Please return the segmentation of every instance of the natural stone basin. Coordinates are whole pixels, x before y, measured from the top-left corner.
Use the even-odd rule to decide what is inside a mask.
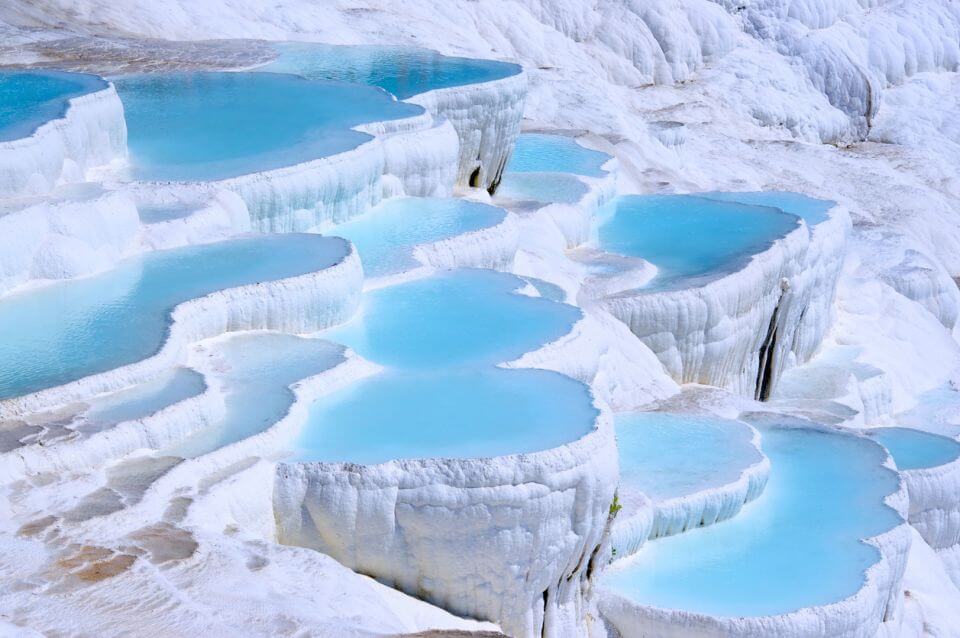
[[[114,81],[125,108],[132,178],[151,181],[195,181],[220,180],[300,164],[353,149],[372,137],[350,128],[361,124],[410,117],[423,112],[422,107],[397,101],[375,87],[308,80],[298,76],[272,73],[185,72],[123,76]]]
[[[216,450],[264,431],[286,415],[295,398],[290,386],[301,380],[321,373],[344,361],[342,346],[318,339],[303,338],[287,334],[266,332],[252,332],[229,337],[207,350],[211,361],[208,365],[213,369],[224,394],[225,411],[221,419],[211,427],[199,431],[184,441],[168,449],[163,453],[187,458],[196,457]]]
[[[624,613],[623,622],[628,623],[630,604],[638,606],[639,616],[646,616],[645,609],[679,610],[723,618],[771,616],[834,603],[856,594],[864,585],[866,570],[882,558],[877,548],[861,541],[881,535],[902,524],[901,516],[883,500],[900,489],[896,473],[884,466],[885,450],[863,438],[821,431],[775,426],[761,426],[763,449],[772,466],[769,483],[762,496],[730,521],[651,542],[632,558],[614,564],[603,579],[607,590],[631,603],[618,606]]]
[[[960,458],[960,442],[947,437],[910,428],[896,427],[885,427],[870,430],[866,433],[887,448],[900,470],[914,470],[932,468],[950,463]]]
[[[312,43],[288,42],[274,45],[279,54],[277,59],[257,70],[303,75],[307,78],[364,84],[382,88],[402,100],[432,90],[493,81],[518,74],[521,70],[518,65],[498,61],[444,56],[434,51],[412,47],[359,45],[349,46]]]
[[[357,317],[342,325],[323,333],[323,337],[348,346],[365,358],[382,365],[407,370],[419,370],[496,364],[514,359],[568,333],[582,315],[575,307],[517,293],[527,284],[515,275],[486,270],[458,269],[440,273],[430,277],[366,292]]]
[[[524,133],[519,136],[506,169],[506,173],[540,173],[549,172],[564,173],[594,177],[602,177],[608,173],[601,168],[612,157],[605,153],[586,148],[578,143],[573,138],[561,135],[538,133]]]
[[[729,518],[739,512],[744,503],[759,496],[767,480],[769,467],[754,441],[755,431],[743,422],[708,416],[651,412],[621,414],[616,421],[621,477],[618,495],[623,508],[616,520],[611,542],[617,558],[631,553],[646,540],[645,531],[652,538],[675,533]],[[641,525],[639,517],[649,518],[647,497],[652,501],[652,520]]]
[[[126,260],[112,270],[91,277],[62,282],[10,295],[0,303],[0,333],[7,335],[0,343],[0,399],[7,399],[59,385],[145,359],[161,350],[171,327],[171,313],[178,304],[224,289],[289,278],[322,270],[343,261],[351,247],[340,239],[293,234],[280,236],[252,236],[208,245],[155,252]],[[325,311],[317,307],[318,316]]]
[[[686,195],[634,196],[619,197],[602,210],[597,230],[597,243],[601,249],[617,254],[645,259],[658,267],[658,274],[648,286],[658,289],[695,286],[743,267],[752,256],[769,248],[773,241],[783,237],[798,226],[798,217],[768,206],[756,206]]]
[[[348,239],[356,246],[367,277],[378,277],[401,272],[421,265],[415,257],[414,247],[493,227],[502,223],[506,217],[506,210],[462,199],[413,198],[401,197],[387,200],[367,213],[335,227],[328,233]]]
[[[0,143],[30,136],[39,126],[49,121],[63,117],[66,113],[70,99],[105,89],[108,85],[106,81],[94,75],[53,71],[0,71]]]
[[[481,458],[533,452],[557,447],[578,439],[594,428],[597,415],[588,389],[585,385],[554,372],[538,370],[508,370],[492,368],[410,373],[389,371],[360,382],[313,405],[304,433],[296,444],[296,461],[329,461],[374,464],[399,459],[430,458]]]
[[[721,201],[732,202],[760,206],[778,208],[787,213],[800,217],[810,226],[814,226],[828,220],[828,211],[836,205],[833,201],[817,199],[802,194],[785,191],[719,192],[713,191],[698,194],[695,196]]]
[[[575,176],[571,174],[557,173],[534,173],[515,172],[505,173],[497,191],[497,197],[505,200],[538,202],[544,204],[560,203],[565,204],[574,204],[580,201],[589,191],[588,186]]]

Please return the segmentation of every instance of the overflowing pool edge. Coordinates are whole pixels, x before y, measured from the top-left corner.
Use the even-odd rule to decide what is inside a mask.
[[[647,541],[724,521],[738,514],[744,506],[761,495],[770,477],[771,465],[769,458],[761,452],[759,432],[748,424],[744,424],[752,430],[751,443],[760,455],[760,459],[742,470],[736,480],[723,485],[718,485],[683,496],[656,501],[648,498],[646,505],[632,516],[621,520],[615,519],[611,531],[610,544],[613,561],[635,554]]]
[[[895,632],[902,618],[903,597],[901,587],[911,541],[911,531],[907,522],[908,500],[906,482],[900,479],[896,490],[882,500],[899,514],[901,522],[890,530],[861,541],[877,548],[880,558],[864,572],[864,583],[858,591],[845,599],[825,605],[805,607],[789,613],[750,617],[723,617],[693,612],[652,607],[636,603],[609,590],[600,590],[599,610],[624,638],[636,638],[653,635],[663,638],[760,638],[773,635],[786,637],[830,636],[840,638],[876,638],[883,622]],[[854,437],[880,445],[860,434],[843,428],[824,426],[810,422],[804,427],[841,436]],[[895,472],[893,459],[887,454],[883,466]]]
[[[144,360],[83,378],[67,384],[0,401],[0,418],[13,418],[19,415],[114,390],[140,382],[184,359],[189,344],[221,333],[241,330],[272,329],[298,333],[314,331],[342,322],[351,316],[359,305],[363,278],[359,257],[351,244],[345,242],[349,249],[339,262],[325,269],[294,277],[224,289],[180,304],[172,311],[170,327],[164,343],[158,353]],[[318,314],[316,305],[318,299],[327,299],[331,303]]]
[[[43,123],[30,136],[0,143],[0,198],[29,196],[49,193],[58,183],[84,181],[87,171],[126,157],[126,139],[127,135],[122,103],[111,83],[107,88],[68,99],[68,107],[63,117]]]

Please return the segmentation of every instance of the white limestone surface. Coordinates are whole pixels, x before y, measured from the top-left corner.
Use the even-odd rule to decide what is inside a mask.
[[[527,82],[526,74],[521,69],[516,74],[492,81],[438,89],[416,95],[405,100],[422,106],[433,115],[444,118],[452,124],[459,137],[459,157],[457,175],[457,185],[486,189],[493,193],[499,183],[519,132],[523,116]]]
[[[127,133],[122,104],[113,86],[101,90],[69,99],[67,111],[63,117],[43,123],[30,136],[0,143],[0,198],[39,195],[51,192],[58,184],[85,181],[90,171],[125,158]]]
[[[0,294],[31,281],[66,279],[105,270],[138,249],[140,225],[133,199],[121,192],[105,190],[93,185],[63,187],[51,196],[34,197],[0,202]]]

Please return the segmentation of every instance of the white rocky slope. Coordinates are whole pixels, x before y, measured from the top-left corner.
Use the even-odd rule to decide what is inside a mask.
[[[853,358],[841,366],[847,392],[860,398],[861,419],[875,423],[912,406],[919,394],[939,386],[954,373],[960,352],[952,334],[960,299],[953,277],[960,275],[960,130],[957,125],[960,5],[956,0],[758,0],[751,2],[679,0],[577,2],[573,0],[421,0],[404,3],[346,0],[335,5],[292,0],[267,5],[241,0],[168,0],[9,0],[0,7],[0,18],[14,34],[0,49],[0,61],[34,61],[42,55],[23,45],[62,25],[81,32],[178,39],[242,37],[425,45],[443,52],[509,59],[523,63],[528,73],[527,125],[586,129],[598,134],[596,144],[619,158],[621,191],[785,189],[836,200],[850,211],[854,226],[845,269],[838,287],[837,317],[826,346],[853,349]],[[905,582],[921,591],[908,599],[909,622],[901,623],[901,635],[952,635],[949,610],[957,605],[955,589],[939,585],[931,568],[937,559],[928,551],[909,560]],[[259,580],[272,588],[286,575],[280,570]],[[226,607],[232,598],[222,590],[215,594]],[[20,27],[40,27],[40,33],[13,30]],[[181,614],[190,604],[170,602]]]

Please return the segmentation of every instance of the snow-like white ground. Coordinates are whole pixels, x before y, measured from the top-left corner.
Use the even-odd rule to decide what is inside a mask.
[[[955,330],[960,308],[960,123],[960,3],[956,0],[657,0],[417,0],[412,2],[283,0],[269,4],[240,0],[6,0],[0,8],[0,63],[57,63],[56,50],[76,45],[76,34],[169,39],[253,38],[429,46],[444,53],[504,59],[522,63],[528,76],[524,127],[588,130],[584,142],[617,157],[619,192],[780,189],[835,200],[849,211],[853,225],[837,292],[835,320],[812,364],[786,372],[773,408],[832,417],[858,426],[885,424],[960,378],[960,353]],[[270,503],[264,491],[273,466],[258,463],[204,476],[167,503],[139,508],[142,519],[128,530],[128,552],[79,541],[97,536],[83,521],[113,506],[102,490],[111,481],[124,502],[137,502],[147,477],[109,477],[108,469],[58,480],[47,474],[11,486],[12,501],[0,500],[0,573],[11,586],[0,589],[0,636],[21,626],[85,633],[118,633],[131,626],[165,635],[295,635],[307,625],[319,635],[378,635],[437,627],[480,628],[346,570],[321,554],[264,542],[273,514],[248,505]],[[630,342],[623,326],[598,318],[579,343],[607,341],[601,362],[580,370],[568,356],[553,365],[588,382],[615,410],[636,407],[676,390],[648,350],[626,359],[610,344]],[[960,595],[937,554],[915,534],[905,573],[903,615],[892,636],[952,636],[960,634]],[[556,256],[568,240],[559,224],[549,233],[522,235],[527,220],[521,220],[521,245],[513,268],[522,274],[548,279],[575,295],[579,270]],[[25,246],[23,254],[0,274],[15,286],[38,261]],[[88,248],[106,263],[130,248],[122,239]],[[66,263],[44,271],[49,277],[81,273]],[[951,402],[937,394],[938,410]]]

